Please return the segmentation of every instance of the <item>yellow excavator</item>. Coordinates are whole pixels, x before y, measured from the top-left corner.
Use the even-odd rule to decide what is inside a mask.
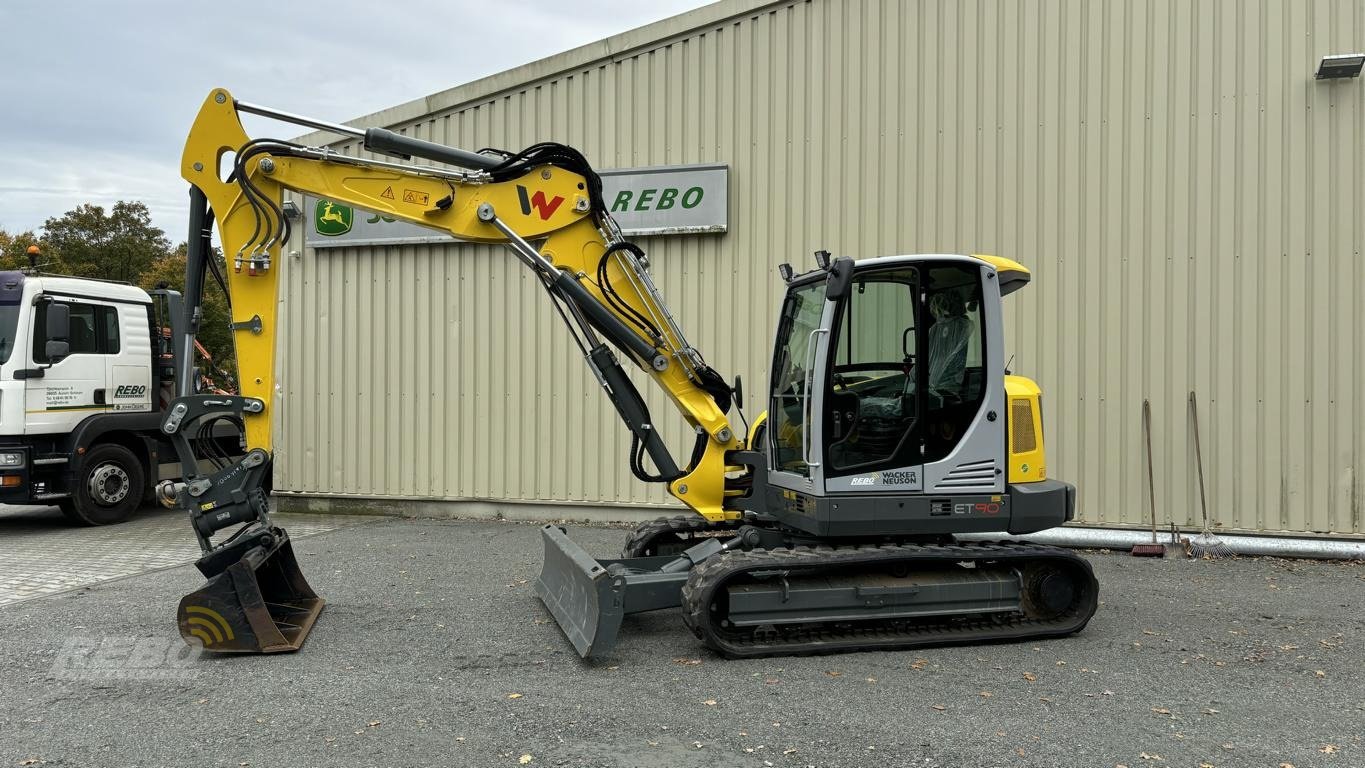
[[[642,524],[628,539],[621,557],[594,559],[554,524],[542,527],[545,555],[536,593],[582,657],[609,655],[625,615],[681,606],[685,623],[705,645],[730,658],[1064,636],[1082,630],[1097,606],[1098,585],[1087,562],[1069,551],[1019,542],[962,542],[955,534],[1030,533],[1060,525],[1074,515],[1075,487],[1047,476],[1038,386],[1006,371],[1001,297],[1027,284],[1031,275],[1019,263],[994,256],[916,255],[854,260],[819,251],[809,272],[780,266],[787,293],[778,311],[765,412],[740,436],[728,416],[743,393],[709,366],[666,306],[641,248],[624,239],[603,203],[601,180],[580,152],[558,143],[540,143],[518,152],[469,152],[379,128],[357,129],[242,102],[218,88],[205,101],[187,139],[181,170],[192,189],[184,346],[193,343],[206,279],[213,274],[230,294],[241,394],[194,394],[186,371],[161,427],[177,448],[186,479],[160,488],[163,498],[187,510],[203,552],[197,566],[209,581],[181,601],[177,620],[184,639],[216,652],[287,652],[300,648],[324,604],[299,571],[286,531],[272,524],[263,485],[270,467],[280,247],[291,235],[282,195],[289,189],[444,232],[456,240],[502,244],[537,278],[632,437],[628,465],[640,481],[661,483],[691,514]],[[275,139],[250,139],[240,124],[244,112],[357,139],[376,160]],[[660,387],[697,437],[689,457],[680,462],[671,452],[622,361]],[[246,455],[228,468],[204,473],[194,449],[195,426],[219,418],[243,423]],[[211,232],[216,223],[223,246],[223,267],[212,257]],[[218,169],[232,152],[230,174]]]

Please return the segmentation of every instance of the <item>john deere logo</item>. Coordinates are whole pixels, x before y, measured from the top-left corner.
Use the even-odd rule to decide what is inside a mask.
[[[231,640],[236,639],[232,628],[222,615],[212,609],[200,606],[191,605],[185,607],[185,611],[188,616],[184,622],[188,629],[189,634],[199,639],[206,648]]]
[[[326,200],[319,200],[315,207],[315,229],[318,234],[326,236],[338,236],[346,234],[351,230],[353,221],[353,211],[351,207],[339,204]]]

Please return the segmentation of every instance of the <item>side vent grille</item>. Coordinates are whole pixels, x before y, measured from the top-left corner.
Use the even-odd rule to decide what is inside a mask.
[[[1036,449],[1037,442],[1034,428],[1033,409],[1030,400],[1021,398],[1011,400],[1011,432],[1012,452],[1016,454],[1032,452]]]
[[[989,490],[994,487],[996,480],[996,468],[995,461],[991,459],[982,461],[970,462],[959,465],[934,485],[933,490],[951,491],[956,490]]]

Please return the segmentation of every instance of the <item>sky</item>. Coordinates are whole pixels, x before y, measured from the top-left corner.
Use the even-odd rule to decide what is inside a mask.
[[[44,222],[88,202],[108,207],[118,200],[141,200],[173,243],[186,239],[186,189],[178,170],[183,141],[197,110],[212,88],[225,86],[238,99],[330,121],[343,122],[422,97],[705,5],[707,0],[424,0],[326,0],[322,2],[197,2],[193,0],[1,0],[0,32],[6,46],[0,81],[0,229],[13,233],[40,229]],[[308,130],[248,116],[243,122],[249,135],[292,139]]]

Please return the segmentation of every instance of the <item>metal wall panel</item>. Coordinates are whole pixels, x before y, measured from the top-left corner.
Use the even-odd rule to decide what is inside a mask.
[[[1050,475],[1076,482],[1085,523],[1139,524],[1147,517],[1141,403],[1152,400],[1158,517],[1197,525],[1199,502],[1186,393],[1198,393],[1211,514],[1225,529],[1365,533],[1359,476],[1365,447],[1365,406],[1359,402],[1365,357],[1365,321],[1358,298],[1365,287],[1365,93],[1360,80],[1326,85],[1312,79],[1320,55],[1365,49],[1365,5],[1358,0],[1295,1],[881,0],[762,3],[731,0],[363,119],[457,146],[518,148],[543,139],[574,144],[601,168],[716,162],[731,166],[731,230],[725,235],[643,238],[659,284],[695,343],[723,373],[745,375],[752,418],[760,408],[780,290],[775,265],[787,259],[805,268],[816,248],[859,257],[910,252],[986,252],[1013,257],[1034,269],[1035,284],[1006,301],[1012,368],[1043,385]],[[506,251],[480,246],[308,250],[284,264],[286,315],[277,487],[306,494],[644,504],[668,501],[627,472],[627,438],[534,283]],[[682,457],[691,441],[652,390],[650,404]]]

